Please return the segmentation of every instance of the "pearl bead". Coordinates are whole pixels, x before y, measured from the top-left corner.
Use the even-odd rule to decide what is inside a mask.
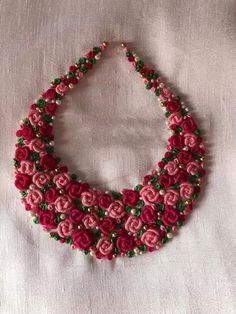
[[[161,88],[165,87],[164,86],[164,83],[160,83],[159,86]]]
[[[35,186],[34,184],[31,184],[29,188],[31,189],[29,190],[34,190]]]
[[[68,85],[70,89],[73,89],[74,87],[75,86],[71,83]]]
[[[159,193],[162,197],[165,193],[165,190],[161,189],[159,192]]]
[[[50,141],[49,145],[52,146],[56,145],[55,144],[55,142],[54,141]]]
[[[169,238],[169,239],[173,238],[173,234],[171,233],[167,233],[167,238]]]
[[[59,105],[61,105],[61,100],[56,100],[56,104]]]
[[[134,209],[131,209],[131,214],[134,215],[136,214],[136,209],[132,208]]]
[[[65,214],[61,214],[60,217],[60,219],[64,220],[66,217],[66,215]]]

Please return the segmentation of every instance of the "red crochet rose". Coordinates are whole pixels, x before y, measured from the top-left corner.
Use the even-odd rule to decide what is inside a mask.
[[[187,180],[188,175],[186,171],[182,170],[177,171],[179,172],[174,176],[174,182],[177,183],[181,183]]]
[[[51,139],[53,138],[52,131],[52,126],[48,125],[43,125],[39,127],[39,133],[43,136],[45,136]]]
[[[180,163],[186,164],[190,162],[192,159],[192,154],[190,152],[186,151],[180,151],[177,155],[177,157]]]
[[[52,229],[50,228],[55,228],[56,226],[54,221],[55,217],[55,216],[54,212],[46,210],[42,211],[41,210],[38,214],[38,220],[40,224],[47,228]]]
[[[179,218],[180,217],[178,212],[172,209],[169,209],[165,210],[161,218],[163,223],[167,226],[173,227],[172,226],[177,222]]]
[[[55,103],[48,103],[45,107],[44,109],[46,113],[47,114],[51,116],[53,116],[55,113],[57,109],[57,104]]]
[[[167,111],[172,113],[174,112],[178,112],[181,108],[181,104],[176,100],[171,100],[173,101],[168,102],[166,106],[167,110]]]
[[[171,146],[177,148],[183,148],[184,146],[184,137],[180,135],[174,135],[172,136],[168,139],[168,140]]]
[[[108,208],[112,201],[111,196],[108,194],[101,194],[103,195],[99,195],[98,198],[98,206],[103,209],[107,209]]]
[[[56,92],[54,88],[52,88],[48,89],[46,92],[44,92],[42,96],[49,101],[53,100],[55,98]]]
[[[24,140],[30,140],[34,138],[35,138],[35,134],[33,128],[29,126],[24,126],[21,130],[21,135]]]
[[[134,248],[134,238],[128,235],[120,235],[119,237],[118,235],[116,242],[116,246],[117,248],[120,253],[126,253]]]
[[[42,167],[47,170],[54,170],[56,167],[57,163],[56,159],[52,156],[48,154],[47,154],[43,156],[42,156],[39,163],[41,167]]]
[[[22,191],[23,190],[24,190],[28,189],[31,182],[31,178],[26,174],[20,174],[20,173],[16,175],[15,180],[15,185],[18,189]]]
[[[30,152],[29,148],[25,146],[23,147],[18,147],[15,152],[15,158],[17,161],[21,161],[26,160],[29,158]]]
[[[91,234],[86,230],[81,230],[77,232],[72,236],[72,242],[73,240],[74,247],[79,249],[82,250],[88,249],[92,243],[93,242]]]
[[[102,233],[104,233],[106,235],[110,234],[115,228],[116,224],[115,219],[114,219],[110,217],[105,217],[101,222],[99,226],[100,229]]]
[[[147,205],[142,208],[140,217],[143,222],[146,223],[151,223],[155,222],[156,218],[157,220],[157,216],[156,212],[155,207],[150,205]]]
[[[45,201],[50,204],[50,203],[54,203],[57,198],[58,198],[59,194],[57,190],[53,188],[48,189],[45,193],[44,198],[45,196]]]
[[[71,210],[69,215],[69,219],[72,223],[77,224],[81,223],[82,220],[84,216],[84,212],[82,210],[78,209],[74,208],[76,209],[73,209]]]
[[[73,199],[76,199],[80,197],[82,192],[83,192],[89,189],[89,185],[85,183],[74,182],[70,182],[66,187],[66,191],[69,196]]]
[[[125,188],[122,192],[122,200],[123,204],[128,206],[132,207],[136,205],[139,199],[139,193],[135,191],[126,189]]]
[[[173,179],[172,181],[172,177],[166,174],[163,174],[159,176],[158,181],[160,185],[164,188],[166,188],[170,186],[171,184],[172,186]]]
[[[192,132],[196,129],[196,125],[193,119],[191,118],[193,117],[188,116],[186,119],[185,118],[181,124],[181,127],[183,132]]]

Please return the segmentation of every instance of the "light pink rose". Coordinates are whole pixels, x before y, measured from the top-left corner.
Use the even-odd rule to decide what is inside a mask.
[[[142,226],[142,222],[141,219],[135,216],[129,216],[129,217],[126,222],[125,225],[125,229],[129,232],[136,234]]]
[[[64,196],[59,196],[56,200],[54,204],[55,204],[55,207],[58,212],[65,213],[71,210],[73,205],[71,198],[67,195],[62,195]]]
[[[141,239],[142,242],[149,247],[155,247],[159,241],[160,239],[160,233],[155,229],[149,229],[143,233]]]
[[[32,140],[31,140],[29,144],[29,148],[34,151],[38,153],[39,153],[43,152],[45,148],[45,144],[43,143],[41,139],[36,138]]]
[[[36,125],[40,120],[41,118],[41,114],[36,110],[32,110],[29,115],[28,117],[30,122],[32,125]]]
[[[63,188],[69,183],[70,179],[69,175],[66,173],[62,173],[55,175],[53,179],[53,181],[58,188]]]
[[[187,172],[191,175],[194,175],[198,173],[200,167],[199,163],[195,162],[191,162],[187,164],[186,168]]]
[[[162,88],[160,95],[160,97],[159,97],[161,102],[163,102],[169,99],[171,95],[170,91],[166,88]]]
[[[97,197],[96,192],[92,191],[94,190],[88,190],[90,191],[86,191],[81,194],[81,201],[84,206],[92,206],[96,205]]]
[[[99,220],[98,216],[94,213],[90,213],[86,214],[83,218],[82,221],[85,227],[85,228],[90,229],[94,229],[98,224]]]
[[[97,243],[96,247],[101,254],[103,255],[107,255],[111,252],[113,248],[113,244],[108,237],[102,237],[102,239],[101,237]]]
[[[152,186],[150,185],[146,185],[140,190],[140,194],[142,198],[145,203],[150,205],[154,203],[158,200],[159,196],[159,194],[157,190]]]
[[[31,175],[30,176],[34,174],[35,170],[34,169],[34,163],[30,161],[21,161],[20,163],[20,167],[18,168],[18,172],[25,174]]]
[[[185,183],[180,184],[180,195],[183,200],[187,200],[190,199],[193,193],[194,189],[192,184],[187,182],[183,182]]]
[[[58,233],[60,237],[65,238],[71,236],[73,232],[73,225],[68,219],[63,221],[62,221],[58,224],[57,229]]]
[[[112,202],[109,206],[107,210],[107,213],[108,211],[110,217],[117,219],[121,218],[125,215],[124,206],[121,201],[117,200],[117,201]]]
[[[197,143],[197,136],[195,134],[191,133],[185,133],[184,136],[184,142],[186,146],[190,147],[194,147]]]
[[[57,91],[55,92],[61,95],[64,96],[64,94],[67,92],[68,88],[62,81],[61,83],[57,85],[55,89]]]
[[[164,168],[167,172],[168,174],[172,176],[176,174],[177,174],[177,173],[179,169],[177,163],[176,163],[173,161],[169,161],[164,167]]]
[[[40,188],[43,188],[45,184],[46,185],[49,182],[50,178],[51,177],[47,174],[42,172],[36,172],[33,176],[32,180],[35,185]]]
[[[36,206],[40,204],[43,200],[43,195],[40,190],[36,189],[33,190],[28,192],[27,196],[26,197],[26,202],[32,206]]]
[[[175,205],[179,198],[179,193],[175,190],[170,190],[172,189],[168,190],[167,191],[164,196],[164,204],[172,206]]]
[[[183,120],[183,118],[180,112],[175,112],[173,113],[169,116],[168,121],[169,126],[174,125],[179,125]]]

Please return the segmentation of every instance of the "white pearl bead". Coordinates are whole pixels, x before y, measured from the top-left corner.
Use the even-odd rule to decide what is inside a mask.
[[[56,145],[55,144],[55,142],[54,141],[50,141],[49,145],[52,146]]]
[[[65,214],[61,214],[60,217],[60,219],[64,220],[66,218]]]
[[[70,90],[71,89],[75,88],[74,87],[74,86],[71,82],[69,85]]]
[[[59,105],[61,105],[61,100],[56,100],[56,104]]]
[[[159,194],[163,196],[165,194],[165,190],[161,189],[159,192]]]
[[[167,238],[169,238],[169,239],[173,238],[173,234],[171,233],[167,233]]]
[[[136,209],[132,208],[134,209],[131,209],[131,214],[134,215],[136,214]]]

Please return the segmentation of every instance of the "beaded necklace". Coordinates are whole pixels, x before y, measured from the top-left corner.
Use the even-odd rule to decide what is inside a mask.
[[[200,191],[200,187],[205,171],[203,165],[203,157],[205,150],[202,142],[201,133],[188,109],[177,95],[173,94],[163,83],[158,73],[145,64],[135,53],[122,44],[123,50],[129,62],[140,75],[145,85],[146,89],[154,93],[164,112],[171,135],[170,135],[164,156],[155,169],[143,177],[143,181],[132,189],[123,189],[119,192],[109,191],[104,192],[91,187],[88,183],[82,182],[64,166],[54,152],[53,123],[56,111],[65,95],[75,86],[100,58],[107,45],[104,41],[99,47],[95,47],[71,66],[66,74],[53,80],[50,86],[30,107],[28,117],[22,120],[19,128],[16,133],[18,140],[16,145],[14,161],[15,171],[15,186],[20,192],[22,202],[25,208],[32,216],[34,223],[40,225],[56,241],[67,244],[73,249],[77,249],[100,259],[105,258],[110,260],[118,256],[126,256],[131,257],[140,255],[144,252],[151,252],[158,249],[176,234],[187,218]]]

